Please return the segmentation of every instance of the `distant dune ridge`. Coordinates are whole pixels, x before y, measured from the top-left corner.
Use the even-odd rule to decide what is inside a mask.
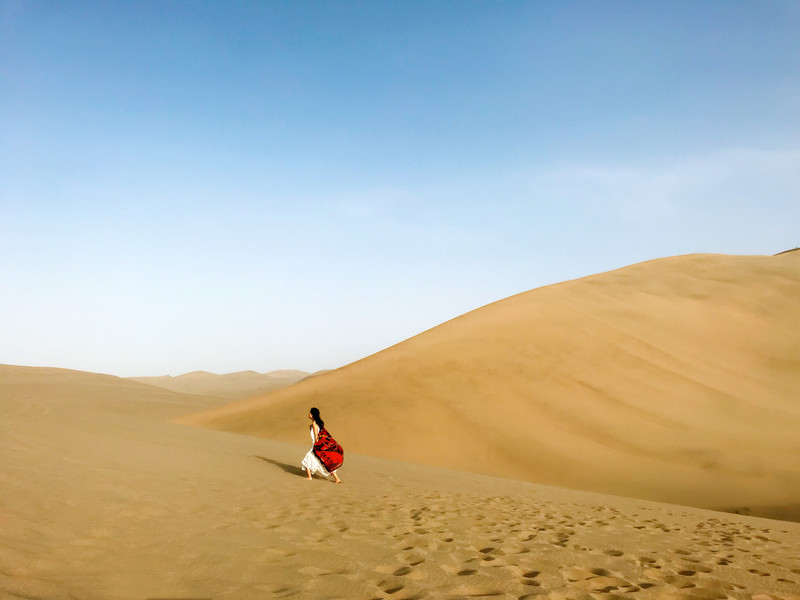
[[[365,359],[275,392],[183,418],[178,422],[300,443],[306,440],[305,417],[309,406],[318,406],[336,438],[352,452],[607,493],[785,518],[800,517],[800,252],[771,256],[690,255],[661,259],[526,292],[475,310]]]
[[[46,368],[6,365],[0,365],[0,399],[3,410],[12,414],[19,412],[50,413],[56,408],[67,410],[99,410],[139,417],[154,418],[171,418],[191,412],[221,405],[225,400],[214,396],[180,393],[110,375],[57,368]]]
[[[219,375],[203,371],[197,371],[178,376],[142,377],[129,378],[130,380],[155,386],[186,394],[194,394],[232,399],[240,399],[270,392],[293,384],[309,376],[308,372],[297,370],[282,370],[260,373],[251,370]]]

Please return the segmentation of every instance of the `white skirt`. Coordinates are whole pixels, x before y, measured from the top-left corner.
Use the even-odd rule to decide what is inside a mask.
[[[305,456],[301,463],[304,468],[309,469],[312,473],[319,473],[326,477],[330,474],[325,467],[314,453],[312,448]]]

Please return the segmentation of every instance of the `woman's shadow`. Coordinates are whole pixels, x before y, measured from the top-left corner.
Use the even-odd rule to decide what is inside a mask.
[[[286,472],[295,475],[300,475],[305,476],[305,473],[300,467],[279,462],[279,461],[261,456],[255,455],[254,457],[269,463],[276,466],[280,468]]]

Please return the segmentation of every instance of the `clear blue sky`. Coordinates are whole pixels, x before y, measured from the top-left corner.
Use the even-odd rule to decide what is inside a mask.
[[[458,315],[521,291],[658,257],[689,253],[770,254],[800,245],[800,7],[799,1],[553,2],[38,2],[0,1],[0,363],[62,367],[124,375],[178,374],[199,369],[215,371],[334,368],[371,354]]]

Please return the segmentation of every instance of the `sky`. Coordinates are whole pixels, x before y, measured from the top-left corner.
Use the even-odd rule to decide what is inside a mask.
[[[693,253],[771,254],[800,246],[800,1],[615,2],[527,1],[69,2],[0,0],[0,363],[67,368],[126,376],[289,369],[312,371],[343,366],[486,304],[526,290],[662,257]]]

